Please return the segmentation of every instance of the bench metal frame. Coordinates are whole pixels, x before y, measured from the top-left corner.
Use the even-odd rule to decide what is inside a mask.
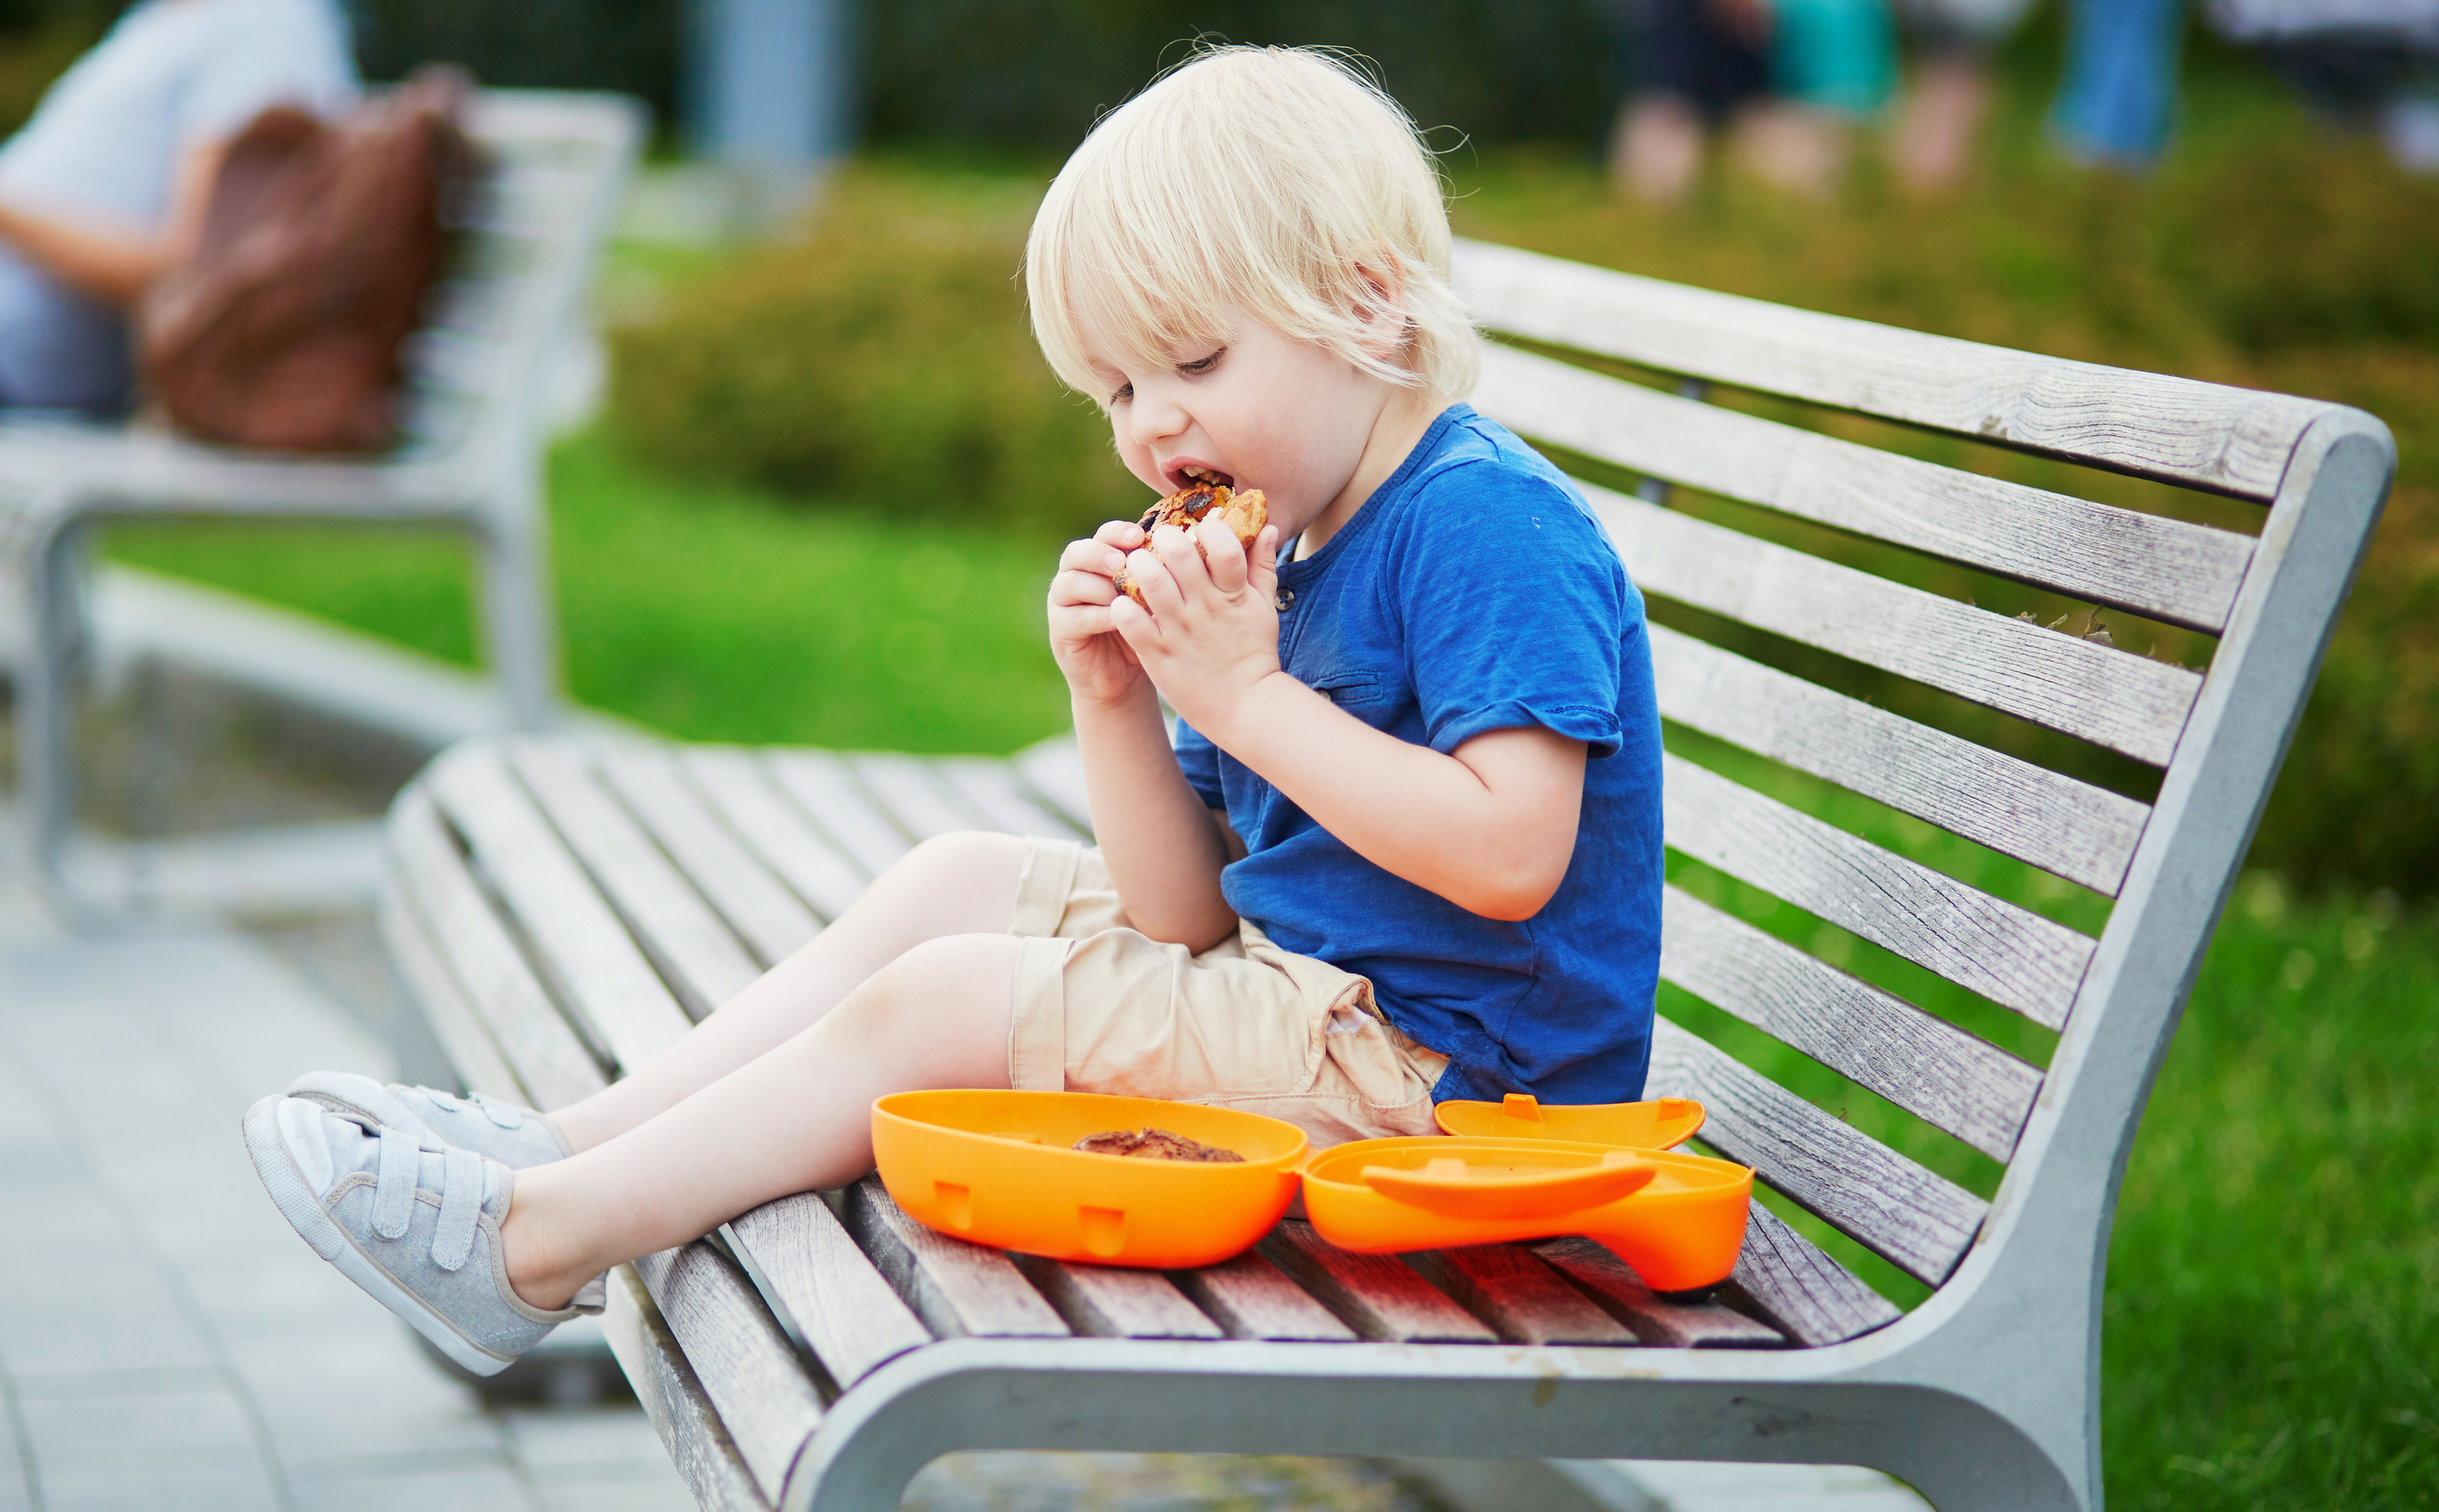
[[[623,195],[645,127],[640,106],[619,96],[492,89],[472,98],[467,126],[493,169],[463,221],[455,272],[434,292],[430,320],[412,347],[410,439],[395,454],[368,462],[273,455],[191,443],[161,430],[36,417],[0,421],[0,610],[14,609],[9,628],[18,733],[18,789],[29,862],[56,900],[69,904],[59,870],[74,806],[69,731],[72,683],[86,637],[82,591],[94,525],[111,518],[239,517],[436,525],[466,534],[479,560],[479,631],[502,695],[505,728],[539,730],[551,724],[558,703],[556,629],[548,579],[543,470],[550,365],[579,334],[596,257]]]
[[[1774,631],[2120,751],[2163,771],[2149,806],[1967,742],[1655,624],[1663,715],[1843,786],[2115,898],[2096,939],[1983,894],[1672,756],[1666,772],[1669,845],[2060,1032],[2047,1067],[2034,1067],[1671,887],[1662,974],[2006,1165],[1987,1203],[1663,1020],[1649,1092],[1700,1096],[1712,1112],[1704,1141],[1933,1290],[1906,1314],[1758,1205],[1736,1277],[1711,1305],[1674,1305],[1566,1244],[1456,1251],[1366,1272],[1291,1221],[1241,1262],[1171,1278],[1002,1257],[909,1224],[875,1183],[769,1203],[703,1242],[620,1267],[610,1289],[612,1344],[703,1505],[863,1512],[896,1504],[914,1471],[949,1450],[1026,1448],[1861,1463],[1903,1477],[1941,1508],[2098,1508],[2100,1304],[2112,1208],[2138,1120],[2389,487],[2394,446],[2377,419],[2339,406],[2068,363],[1783,309],[1469,242],[1459,247],[1459,287],[1494,330],[1685,379],[1673,396],[1510,346],[1492,350],[1476,403],[1527,436],[1671,484],[1702,489],[2218,636],[2206,674],[2167,665],[1894,583],[1594,486],[1585,487],[1643,590]],[[1071,834],[1087,820],[1072,747],[1053,743],[1012,762],[553,741],[475,741],[443,756],[393,810],[384,926],[399,963],[470,1085],[558,1107],[650,1056],[806,938],[912,842],[963,827]],[[1701,402],[1696,382],[1786,396],[2268,505],[2257,539],[1949,470]]]

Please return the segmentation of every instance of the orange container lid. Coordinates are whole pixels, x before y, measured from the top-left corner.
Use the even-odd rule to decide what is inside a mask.
[[[1508,1094],[1502,1103],[1456,1100],[1438,1104],[1433,1111],[1438,1127],[1448,1134],[1473,1137],[1512,1137],[1577,1142],[1643,1149],[1669,1149],[1695,1136],[1705,1121],[1706,1110],[1693,1098],[1668,1097],[1621,1104],[1583,1105],[1541,1105],[1529,1094]]]
[[[1576,1142],[1493,1137],[1427,1136],[1351,1142],[1316,1153],[1305,1165],[1306,1213],[1321,1236],[1341,1249],[1367,1253],[1395,1253],[1582,1234],[1614,1251],[1656,1291],[1691,1290],[1715,1285],[1732,1272],[1745,1232],[1754,1173],[1743,1165],[1700,1156]]]
[[[941,1233],[978,1243],[1066,1260],[1162,1270],[1218,1264],[1250,1247],[1278,1220],[1295,1196],[1308,1140],[1296,1125],[1242,1111],[1163,1100],[1075,1093],[961,1090],[901,1093],[876,1099],[871,1118],[876,1165],[888,1193],[907,1214]],[[1091,1133],[1154,1127],[1239,1153],[1242,1162],[1200,1163],[1121,1156],[1074,1149],[1074,1142]]]

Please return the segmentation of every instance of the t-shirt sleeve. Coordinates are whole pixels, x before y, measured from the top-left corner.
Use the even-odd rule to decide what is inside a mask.
[[[1226,803],[1219,768],[1219,749],[1181,719],[1176,721],[1173,741],[1177,760],[1187,781],[1206,807],[1224,810]]]
[[[292,104],[328,115],[347,105],[358,93],[358,80],[344,44],[341,22],[333,15],[325,26],[308,6],[253,8],[214,38],[188,73],[178,105],[177,125],[179,145],[186,147],[233,134],[261,111],[276,104]]]
[[[1620,667],[1625,640],[1641,630],[1640,606],[1606,537],[1583,505],[1560,482],[1487,460],[1459,464],[1428,482],[1410,509],[1405,557],[1386,578],[1404,629],[1415,688],[1431,747],[1444,754],[1487,731],[1538,725],[1586,743],[1590,757],[1607,757],[1620,749]]]

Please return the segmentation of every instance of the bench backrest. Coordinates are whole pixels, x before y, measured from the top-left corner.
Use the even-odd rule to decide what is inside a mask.
[[[412,394],[409,454],[461,456],[471,468],[490,467],[498,456],[529,456],[534,431],[546,421],[553,368],[581,333],[582,306],[597,251],[622,201],[646,126],[641,106],[623,96],[556,91],[483,90],[471,102],[467,129],[485,157],[488,170],[454,218],[458,237],[451,272],[436,289],[407,356]]]
[[[1664,780],[1673,881],[1665,897],[1663,980],[1707,1005],[1660,1024],[1651,1087],[1708,1103],[1707,1143],[1756,1168],[1767,1185],[1932,1289],[1991,1267],[2011,1234],[2073,1214],[2102,1243],[2127,1144],[2386,490],[2394,450],[2377,420],[2336,405],[2035,356],[1687,289],[1482,243],[1460,243],[1456,281],[1481,322],[1509,341],[1493,345],[1474,403],[1575,469],[1654,611],[1650,646],[1672,747]],[[1819,1277],[1797,1336],[1821,1343],[1878,1325],[1895,1311],[1784,1225],[1756,1215],[1764,1261]],[[2079,465],[2038,470],[2122,502],[2104,503],[1902,454],[1976,452],[1937,433]],[[2163,636],[2194,667],[2079,633],[2101,623],[2089,610],[2053,628],[2061,602],[2109,611],[2120,641]],[[1801,788],[1824,810],[1939,863],[1928,865],[1773,797]],[[1840,413],[1811,430],[1752,413],[1795,405]],[[1644,481],[1635,495],[1598,486],[1604,468]],[[2031,619],[1972,603],[1973,591],[2031,608]],[[1715,382],[1742,392],[1732,408],[1699,398]],[[1625,363],[1675,388],[1610,376]]]

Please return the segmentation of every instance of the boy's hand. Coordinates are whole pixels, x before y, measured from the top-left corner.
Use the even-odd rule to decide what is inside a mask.
[[[1214,516],[1189,531],[1169,525],[1156,529],[1147,546],[1130,552],[1126,570],[1148,605],[1148,612],[1127,599],[1110,604],[1106,614],[1142,668],[1187,723],[1218,739],[1241,698],[1257,684],[1280,670],[1277,652],[1278,614],[1275,607],[1277,528],[1267,525],[1256,538],[1250,558],[1226,525]]]
[[[1122,598],[1113,577],[1126,562],[1126,552],[1145,544],[1145,533],[1134,521],[1113,521],[1102,525],[1092,539],[1073,542],[1064,550],[1048,594],[1048,630],[1053,654],[1076,699],[1113,706],[1146,685],[1146,674],[1134,651],[1112,626],[1112,606]]]

